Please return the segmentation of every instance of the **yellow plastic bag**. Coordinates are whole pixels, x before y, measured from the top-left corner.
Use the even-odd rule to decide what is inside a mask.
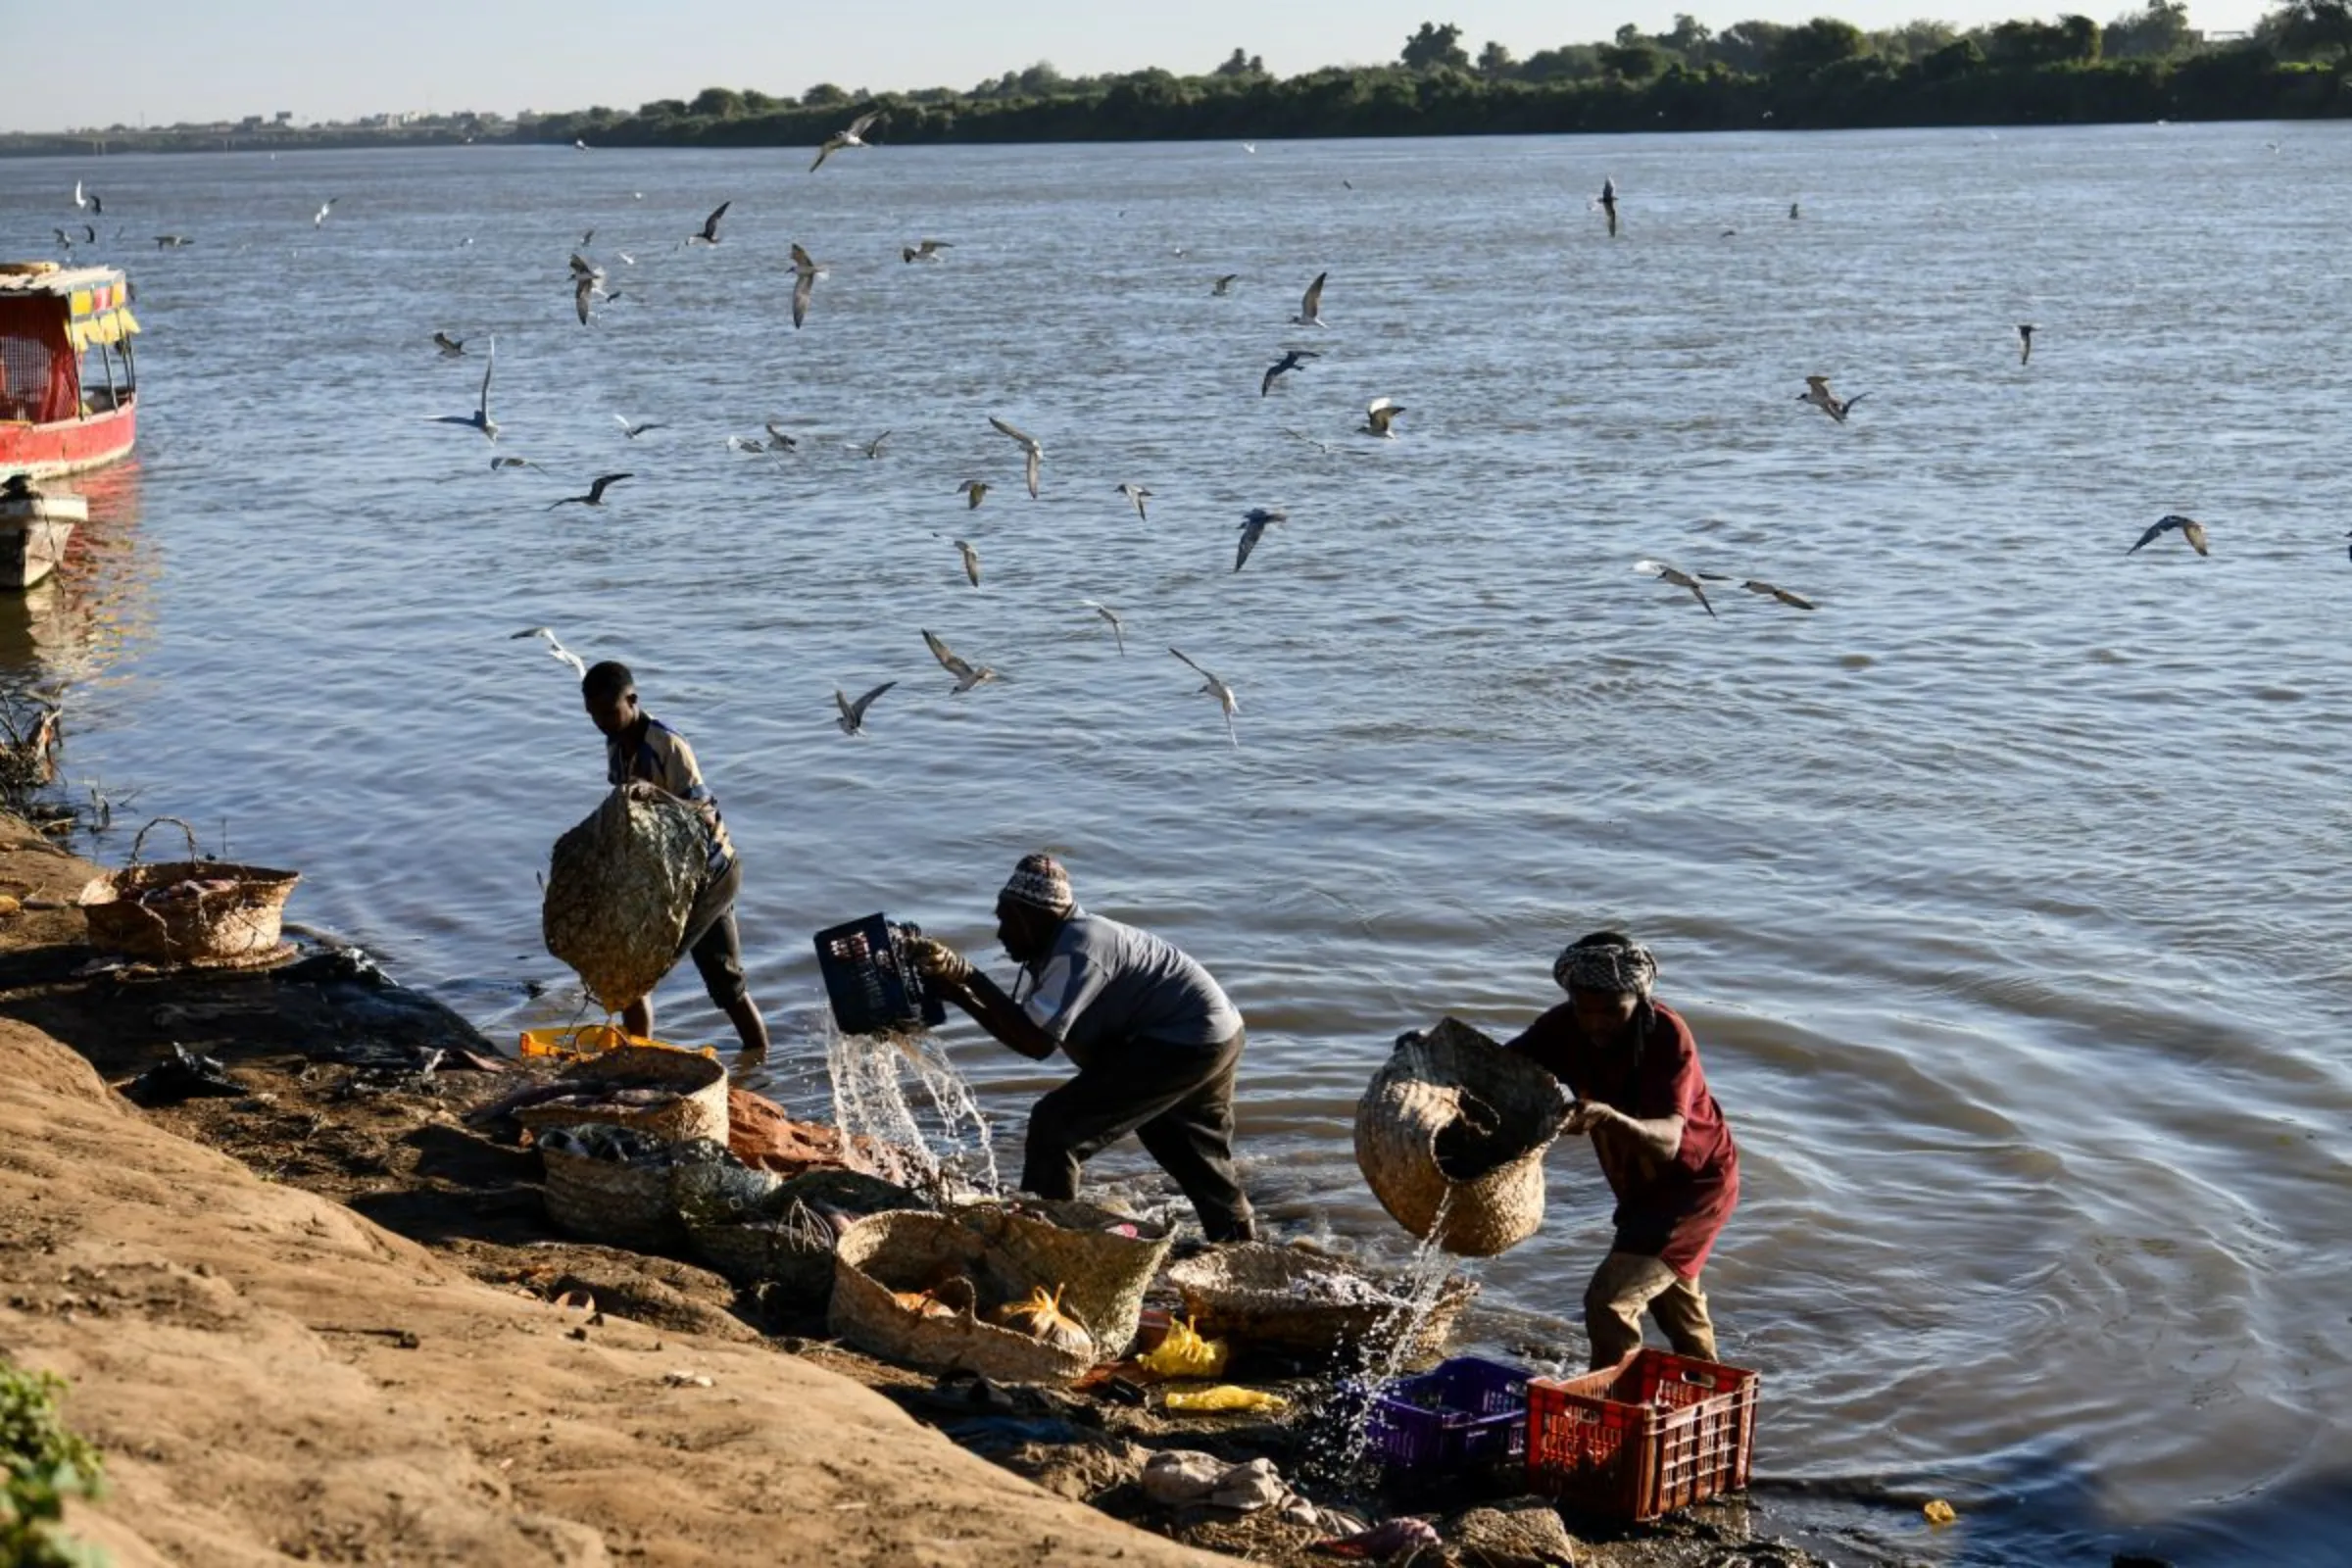
[[[1932,1526],[1941,1527],[1954,1523],[1958,1517],[1956,1509],[1946,1500],[1938,1498],[1927,1502],[1923,1509],[1924,1516]]]
[[[1160,1344],[1138,1359],[1138,1365],[1154,1375],[1167,1378],[1212,1378],[1223,1374],[1229,1357],[1229,1347],[1225,1341],[1206,1339],[1199,1334],[1189,1316],[1171,1324]]]
[[[1231,1385],[1217,1385],[1206,1389],[1170,1391],[1164,1397],[1164,1408],[1179,1412],[1279,1411],[1287,1408],[1289,1400],[1269,1392]]]

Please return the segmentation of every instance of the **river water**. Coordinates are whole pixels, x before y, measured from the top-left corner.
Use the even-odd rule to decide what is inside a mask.
[[[87,482],[96,513],[60,583],[0,615],[12,679],[70,690],[68,775],[197,822],[209,847],[307,871],[292,916],[361,942],[495,1033],[576,1013],[567,974],[539,950],[535,870],[601,791],[601,744],[528,625],[635,667],[649,707],[695,741],[744,855],[747,957],[779,1039],[768,1082],[805,1107],[826,1089],[812,930],[881,907],[996,961],[988,907],[1018,854],[1053,849],[1088,906],[1157,929],[1208,963],[1250,1017],[1240,1137],[1259,1204],[1276,1223],[1408,1254],[1353,1169],[1348,1115],[1393,1034],[1447,1013],[1506,1033],[1552,1001],[1549,958],[1582,930],[1621,924],[1652,942],[1743,1150],[1745,1200],[1708,1272],[1727,1358],[1767,1373],[1757,1495],[1851,1560],[2098,1562],[2127,1545],[2201,1563],[2340,1561],[2352,1548],[2352,967],[2350,705],[2352,126],[2224,126],[851,152],[810,177],[805,153],[506,150],[0,162],[5,249],[44,255],[78,176],[107,201],[97,253],[134,269],[146,405],[137,463]],[[1483,1269],[1488,1303],[1565,1330],[1607,1233],[1607,1195],[1583,1148],[1560,1152],[1544,1234]],[[1055,1078],[956,1027],[949,1038],[1016,1168],[1022,1107]],[[1630,567],[1642,557],[1772,580],[1817,601],[1813,614],[1717,584],[1718,616]],[[494,331],[499,447],[551,468],[491,475],[482,438],[421,417],[467,411]],[[576,323],[564,264],[587,228],[622,296]],[[923,651],[923,627],[1012,678],[958,698]],[[724,1035],[685,970],[660,996],[670,1038]],[[832,267],[796,333],[785,249],[797,239]],[[1169,644],[1239,690],[1238,749]],[[834,728],[830,693],[890,680],[861,740]],[[1044,496],[1032,503],[995,413],[1044,440]],[[2171,536],[2127,557],[2141,528],[2175,510],[2205,520],[2210,560]],[[1863,400],[1843,427],[1794,400],[1809,372]],[[1238,514],[1262,504],[1290,514],[1235,574]],[[785,461],[727,449],[773,417],[804,438]],[[1407,406],[1390,443],[1351,434],[1373,395]],[[1257,377],[1286,343],[1323,352],[1261,400]],[[1607,173],[1623,195],[1621,239],[1587,205]],[[1285,324],[1323,269],[1325,331]],[[627,469],[603,511],[548,504]],[[1132,1145],[1097,1163],[1114,1181],[1149,1172]],[[679,243],[729,199],[719,247]],[[922,235],[954,242],[935,266],[898,260]],[[1122,611],[1126,655],[1078,600]],[[1935,1495],[1963,1520],[1931,1536],[1917,1510]],[[1112,490],[1129,479],[1155,492],[1146,523]]]

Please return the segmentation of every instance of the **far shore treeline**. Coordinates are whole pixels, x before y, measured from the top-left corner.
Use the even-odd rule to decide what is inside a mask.
[[[1391,66],[1326,68],[1283,79],[1241,48],[1207,73],[1183,76],[1162,69],[1069,79],[1045,61],[969,88],[875,92],[820,83],[796,98],[712,86],[693,98],[552,114],[378,116],[360,122],[294,126],[286,117],[149,130],[120,126],[0,137],[0,152],[161,150],[499,141],[614,146],[811,146],[868,109],[886,113],[873,140],[896,143],[972,143],[1993,125],[2352,117],[2352,0],[2289,0],[2244,35],[2206,35],[2190,27],[2183,0],[2155,0],[2103,25],[2082,14],[1962,30],[1931,21],[1874,32],[1826,17],[1792,26],[1749,20],[1714,32],[1686,14],[1661,34],[1622,26],[1610,42],[1562,45],[1521,59],[1495,41],[1473,55],[1459,26],[1425,22]]]

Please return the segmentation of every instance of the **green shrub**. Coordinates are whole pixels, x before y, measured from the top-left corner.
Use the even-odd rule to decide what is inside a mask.
[[[56,1417],[55,1398],[66,1385],[51,1373],[26,1373],[0,1360],[0,1568],[102,1568],[108,1559],[98,1549],[70,1542],[55,1529],[68,1496],[97,1497],[102,1490],[102,1460],[94,1446],[65,1430]]]

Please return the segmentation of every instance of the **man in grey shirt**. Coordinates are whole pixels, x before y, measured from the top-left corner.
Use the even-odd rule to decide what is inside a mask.
[[[1074,1198],[1082,1163],[1132,1131],[1191,1200],[1210,1241],[1253,1240],[1254,1220],[1232,1161],[1233,1088],[1245,1038],[1243,1018],[1200,964],[1156,936],[1079,908],[1060,863],[1040,853],[1022,859],[997,901],[1000,942],[1022,969],[1009,995],[943,943],[917,938],[911,955],[922,971],[998,1041],[1039,1061],[1060,1048],[1080,1069],[1077,1076],[1042,1097],[1030,1115],[1021,1186],[1041,1198]]]

